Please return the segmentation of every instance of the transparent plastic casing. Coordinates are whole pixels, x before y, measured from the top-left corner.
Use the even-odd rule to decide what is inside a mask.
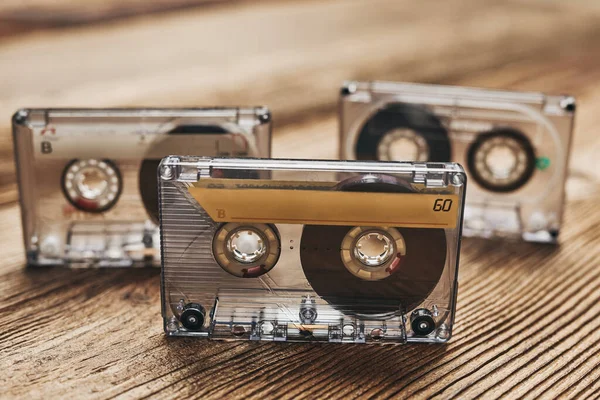
[[[453,163],[428,163],[215,158],[171,156],[164,159],[159,167],[162,265],[161,293],[164,328],[167,336],[190,336],[213,339],[353,343],[445,342],[450,339],[454,316],[466,175],[460,165]],[[385,244],[371,252],[368,241],[375,246]],[[359,256],[364,256],[371,264],[359,262]],[[243,248],[248,238],[254,246]]]
[[[539,93],[505,91],[421,84],[381,82],[346,82],[342,88],[340,100],[340,159],[414,160],[436,162],[454,161],[464,165],[471,182],[465,210],[464,236],[497,237],[516,237],[529,241],[555,243],[559,234],[563,210],[567,169],[576,101],[570,96],[550,96]],[[412,150],[402,152],[392,148],[400,139],[411,142]]]
[[[156,171],[161,159],[171,153],[266,157],[270,156],[270,116],[266,108],[161,109],[22,109],[13,116],[14,145],[21,204],[24,240],[28,265],[63,265],[73,267],[112,267],[160,265]]]

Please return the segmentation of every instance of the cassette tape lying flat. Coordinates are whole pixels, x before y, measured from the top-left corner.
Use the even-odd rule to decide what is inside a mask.
[[[266,157],[270,156],[270,113],[264,108],[224,108],[220,109],[32,109],[18,111],[13,118],[15,154],[19,184],[25,246],[28,265],[101,266],[160,265],[158,225],[157,168],[163,157],[172,153]]]
[[[162,312],[166,335],[237,340],[309,341],[364,343],[445,342],[450,338],[455,308],[458,260],[466,177],[462,168],[454,163],[427,164],[423,163],[206,158],[171,156],[163,160],[159,169],[162,265]]]
[[[340,158],[345,159],[374,160],[395,160],[441,162],[454,161],[465,165],[471,180],[465,211],[465,236],[521,237],[526,240],[552,243],[557,241],[563,212],[564,188],[576,101],[571,96],[548,96],[537,93],[513,92],[432,85],[380,82],[347,82],[342,89],[340,104]]]

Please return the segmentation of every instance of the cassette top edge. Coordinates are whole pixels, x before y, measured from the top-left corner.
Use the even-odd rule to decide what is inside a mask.
[[[291,171],[296,170],[331,171],[383,173],[390,172],[403,173],[401,172],[412,173],[416,171],[436,173],[464,173],[462,166],[457,163],[449,163],[394,161],[351,161],[329,160],[294,159],[239,158],[223,157],[214,158],[210,157],[182,156],[173,155],[164,158],[160,166],[177,166],[196,167],[200,169],[208,168],[231,169],[274,170]]]
[[[543,105],[549,97],[557,97],[565,99],[565,111],[572,112],[575,108],[575,100],[571,95],[551,94],[546,94],[541,92],[529,91],[513,91],[490,88],[485,88],[445,85],[403,82],[375,81],[346,81],[342,87],[342,95],[351,95],[358,91],[368,91],[384,93],[412,92],[414,91],[421,95],[442,96],[468,98],[475,100],[484,100],[489,99],[491,95],[495,101],[499,101],[525,103],[537,105]]]
[[[12,119],[14,124],[27,124],[39,119],[60,118],[71,118],[75,117],[86,118],[123,118],[158,117],[179,117],[226,118],[232,118],[241,117],[245,115],[258,116],[258,123],[265,123],[270,122],[271,118],[270,112],[267,107],[261,106],[253,107],[170,107],[166,108],[150,107],[127,107],[105,108],[21,108],[14,113]]]

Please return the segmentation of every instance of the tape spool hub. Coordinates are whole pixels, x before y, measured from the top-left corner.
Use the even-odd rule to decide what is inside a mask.
[[[86,167],[81,171],[79,172],[74,180],[76,184],[76,190],[84,197],[90,199],[97,199],[107,190],[109,177],[107,173],[99,168]]]
[[[480,135],[470,148],[468,154],[468,160],[469,170],[478,184],[489,190],[497,192],[508,192],[516,190],[526,184],[534,173],[535,167],[535,155],[532,144],[524,134],[512,128],[501,128]]]
[[[423,136],[408,128],[398,128],[392,130],[383,137],[379,143],[377,150],[377,155],[379,160],[388,161],[404,160],[421,161],[426,162],[429,158],[430,148]]]
[[[265,238],[257,231],[248,227],[236,230],[233,234],[230,235],[227,241],[227,248],[233,258],[239,262],[244,263],[251,263],[255,262],[259,259],[266,253],[267,247],[265,243]]]
[[[340,253],[342,261],[347,270],[358,278],[371,281],[384,279],[396,272],[400,264],[402,257],[406,252],[406,247],[404,239],[398,230],[394,228],[372,227],[354,227],[345,235],[342,241]]]
[[[442,229],[372,226],[305,225],[302,232],[300,258],[304,275],[314,291],[329,304],[346,315],[385,319],[414,308],[423,302],[437,285],[444,269],[447,251],[446,232]],[[392,176],[366,174],[348,178],[336,186],[335,190],[358,192],[393,193],[415,193],[410,183]]]
[[[111,208],[117,201],[122,189],[122,184],[120,174],[117,166],[107,160],[86,159],[84,160],[73,160],[66,167],[63,173],[62,180],[62,188],[68,201],[77,208],[83,211],[92,212],[102,212]]]
[[[254,224],[226,223],[218,228],[213,239],[213,255],[217,263],[227,272],[237,277],[252,278],[260,276],[268,272],[276,265],[281,251],[279,235],[275,227],[267,224]]]
[[[394,252],[394,247],[389,237],[381,232],[369,232],[359,236],[356,241],[354,253],[360,262],[369,267],[376,267],[385,264],[390,258]]]

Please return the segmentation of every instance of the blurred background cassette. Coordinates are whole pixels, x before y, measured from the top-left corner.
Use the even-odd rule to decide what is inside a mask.
[[[44,109],[21,109],[13,116],[13,128],[25,246],[28,265],[61,265],[75,267],[116,267],[160,265],[158,196],[157,189],[157,168],[162,157],[182,152],[207,156],[270,157],[271,143],[271,119],[269,111],[263,107],[245,108]]]
[[[345,83],[341,90],[340,101],[340,158],[345,159],[433,162],[459,162],[466,168],[471,181],[465,214],[464,235],[468,236],[521,238],[530,241],[556,244],[562,221],[565,182],[576,105],[573,97],[566,95],[545,95],[541,93],[505,91],[453,86],[390,82],[349,82]]]

